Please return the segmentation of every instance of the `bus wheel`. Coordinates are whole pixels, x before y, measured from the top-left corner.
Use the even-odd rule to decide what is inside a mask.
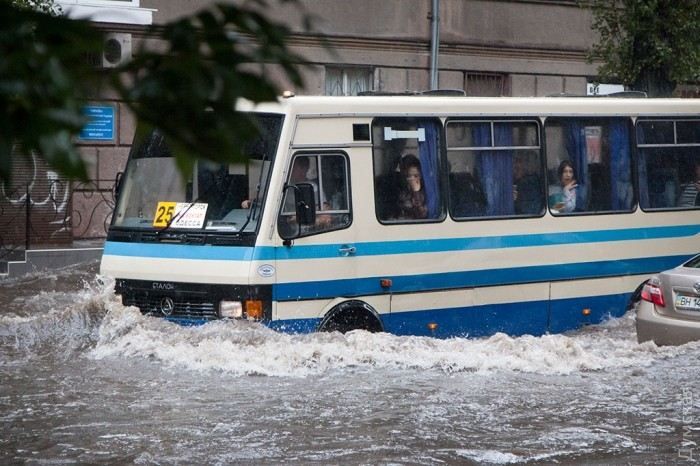
[[[368,305],[360,301],[347,301],[337,306],[328,312],[318,327],[318,331],[328,332],[337,331],[344,333],[354,330],[365,330],[371,332],[383,332],[383,326],[377,312]]]

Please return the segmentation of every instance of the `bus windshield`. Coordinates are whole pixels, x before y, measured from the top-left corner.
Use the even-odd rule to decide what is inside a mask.
[[[146,229],[239,234],[243,232],[255,232],[261,215],[262,203],[267,187],[270,171],[279,140],[283,119],[283,115],[257,115],[256,119],[261,133],[245,145],[244,152],[249,159],[243,163],[224,164],[198,159],[192,174],[185,180],[178,170],[175,158],[165,139],[156,129],[132,149],[122,184],[118,203],[115,212],[113,227],[124,229]]]

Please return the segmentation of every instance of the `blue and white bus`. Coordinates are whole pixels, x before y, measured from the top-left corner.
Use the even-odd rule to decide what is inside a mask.
[[[101,262],[101,273],[116,278],[115,287],[124,304],[136,306],[144,313],[190,324],[223,318],[258,320],[275,329],[292,332],[360,329],[415,335],[476,337],[502,332],[513,335],[561,332],[624,314],[635,290],[653,273],[674,266],[698,252],[700,244],[700,198],[688,191],[695,185],[695,165],[700,162],[700,102],[692,100],[628,98],[479,98],[436,96],[365,96],[357,97],[292,97],[249,108],[263,130],[257,139],[247,144],[248,163],[224,165],[200,161],[188,181],[181,178],[167,143],[157,132],[133,144]]]

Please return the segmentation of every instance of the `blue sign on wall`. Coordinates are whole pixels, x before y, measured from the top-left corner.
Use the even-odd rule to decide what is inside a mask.
[[[89,120],[85,126],[81,131],[79,137],[82,140],[93,140],[110,141],[114,139],[115,114],[114,107],[110,106],[97,106],[90,105],[83,107],[82,112]]]

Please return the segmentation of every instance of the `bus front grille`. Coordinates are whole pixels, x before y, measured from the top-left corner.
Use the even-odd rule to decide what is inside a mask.
[[[123,295],[123,304],[126,306],[134,306],[139,308],[142,313],[156,316],[201,319],[216,319],[218,316],[215,303],[208,300],[195,297],[173,297],[145,295]]]

